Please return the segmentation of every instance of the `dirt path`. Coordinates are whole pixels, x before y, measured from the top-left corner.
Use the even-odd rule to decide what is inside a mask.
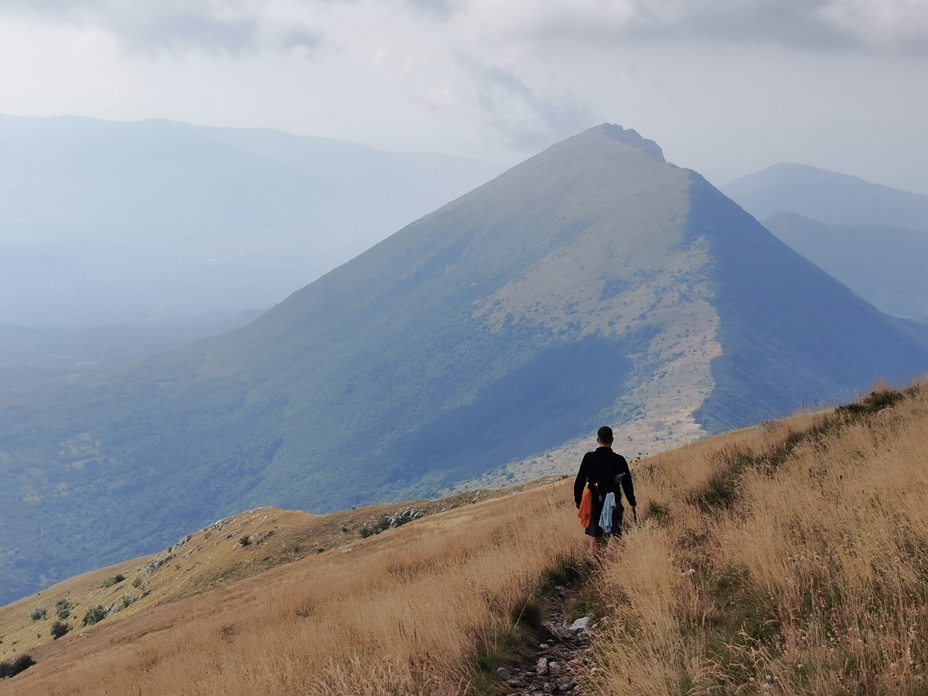
[[[529,656],[497,671],[500,680],[499,693],[532,696],[540,694],[585,694],[582,685],[590,673],[592,663],[588,628],[591,621],[590,617],[575,618],[570,610],[577,605],[577,597],[586,590],[583,582],[577,582],[568,587],[557,586],[555,593],[545,605],[545,615],[549,618],[542,623],[541,642],[535,645]]]

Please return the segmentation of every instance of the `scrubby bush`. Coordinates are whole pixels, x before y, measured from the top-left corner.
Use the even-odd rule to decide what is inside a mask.
[[[56,640],[61,637],[67,634],[70,630],[70,626],[62,621],[56,621],[52,626],[50,630],[50,634],[54,640]]]
[[[366,538],[381,533],[390,527],[390,517],[385,515],[372,525],[361,528],[359,532],[361,538]]]
[[[102,585],[103,588],[107,588],[122,582],[126,579],[122,574],[118,574],[106,580]]]
[[[250,536],[248,535],[244,535],[239,539],[239,543],[242,547],[246,547],[250,545],[251,541],[250,540]]]
[[[56,604],[55,610],[56,614],[59,619],[64,620],[68,618],[70,614],[72,606],[66,598],[65,600],[59,600]]]
[[[17,658],[12,663],[0,662],[0,678],[9,678],[18,674],[36,663],[30,655],[24,654]]]
[[[83,618],[82,625],[86,626],[95,624],[106,618],[106,610],[100,605],[88,609]]]
[[[30,617],[33,622],[34,621],[44,620],[47,615],[47,611],[45,607],[37,607],[32,610]]]

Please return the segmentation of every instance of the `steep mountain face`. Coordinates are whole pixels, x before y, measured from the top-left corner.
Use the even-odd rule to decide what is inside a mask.
[[[608,123],[560,143],[404,229],[296,293],[252,323],[111,379],[38,396],[30,403],[12,403],[0,412],[0,467],[17,495],[0,537],[17,541],[4,552],[2,570],[7,599],[40,582],[143,552],[219,516],[260,504],[325,511],[391,498],[414,498],[583,437],[605,422],[617,425],[622,444],[647,452],[712,431],[758,421],[810,403],[843,395],[879,376],[908,378],[928,367],[927,346],[773,237],[767,230],[695,173],[666,163],[657,144]]]
[[[879,225],[928,231],[928,196],[901,191],[846,175],[799,164],[781,163],[729,183],[720,190],[761,221],[778,212],[791,212],[826,223],[857,225]]]
[[[741,425],[796,409],[798,405],[833,400],[852,387],[862,388],[879,376],[894,380],[910,380],[926,370],[926,344],[902,323],[889,318],[782,243],[705,181],[696,178],[692,189],[694,205],[690,223],[697,228],[717,230],[712,236],[717,283],[714,303],[720,315],[722,356],[711,364],[717,387],[695,414],[711,431]]]

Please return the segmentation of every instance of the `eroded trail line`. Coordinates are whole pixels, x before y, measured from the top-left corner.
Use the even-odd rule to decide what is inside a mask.
[[[557,586],[554,594],[546,601],[545,612],[547,620],[542,622],[539,641],[527,657],[497,671],[500,682],[498,693],[532,696],[543,694],[585,694],[582,685],[587,682],[592,668],[589,627],[591,622],[590,616],[576,617],[576,608],[579,604],[578,599],[586,590],[585,582],[577,582],[568,587]]]

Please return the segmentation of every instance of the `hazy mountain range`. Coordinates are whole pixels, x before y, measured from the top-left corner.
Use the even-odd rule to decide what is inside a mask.
[[[789,412],[801,405],[844,396],[879,376],[905,380],[928,367],[928,345],[793,251],[696,173],[666,163],[658,145],[618,126],[604,125],[568,139],[417,221],[311,284],[242,328],[105,378],[8,400],[0,411],[0,472],[10,485],[10,513],[1,519],[0,538],[13,540],[0,561],[1,601],[21,595],[40,584],[153,549],[218,517],[261,503],[322,512],[380,500],[418,497],[584,438],[604,421],[617,424],[621,450],[645,451]]]
[[[758,219],[780,239],[880,309],[890,314],[928,324],[928,214],[928,196],[903,192],[848,176],[798,164],[780,164],[732,182],[721,189]]]
[[[269,306],[413,220],[495,176],[501,168],[484,162],[431,154],[389,153],[358,145],[290,135],[278,131],[207,128],[167,121],[111,122],[77,117],[35,118],[0,116],[0,323],[36,326],[104,324],[159,325],[201,314],[234,313]]]
[[[722,187],[722,191],[759,220],[764,220],[774,213],[786,211],[831,224],[864,225],[883,225],[928,231],[928,196],[911,193],[868,182],[855,177],[800,164],[781,163],[738,179]]]

